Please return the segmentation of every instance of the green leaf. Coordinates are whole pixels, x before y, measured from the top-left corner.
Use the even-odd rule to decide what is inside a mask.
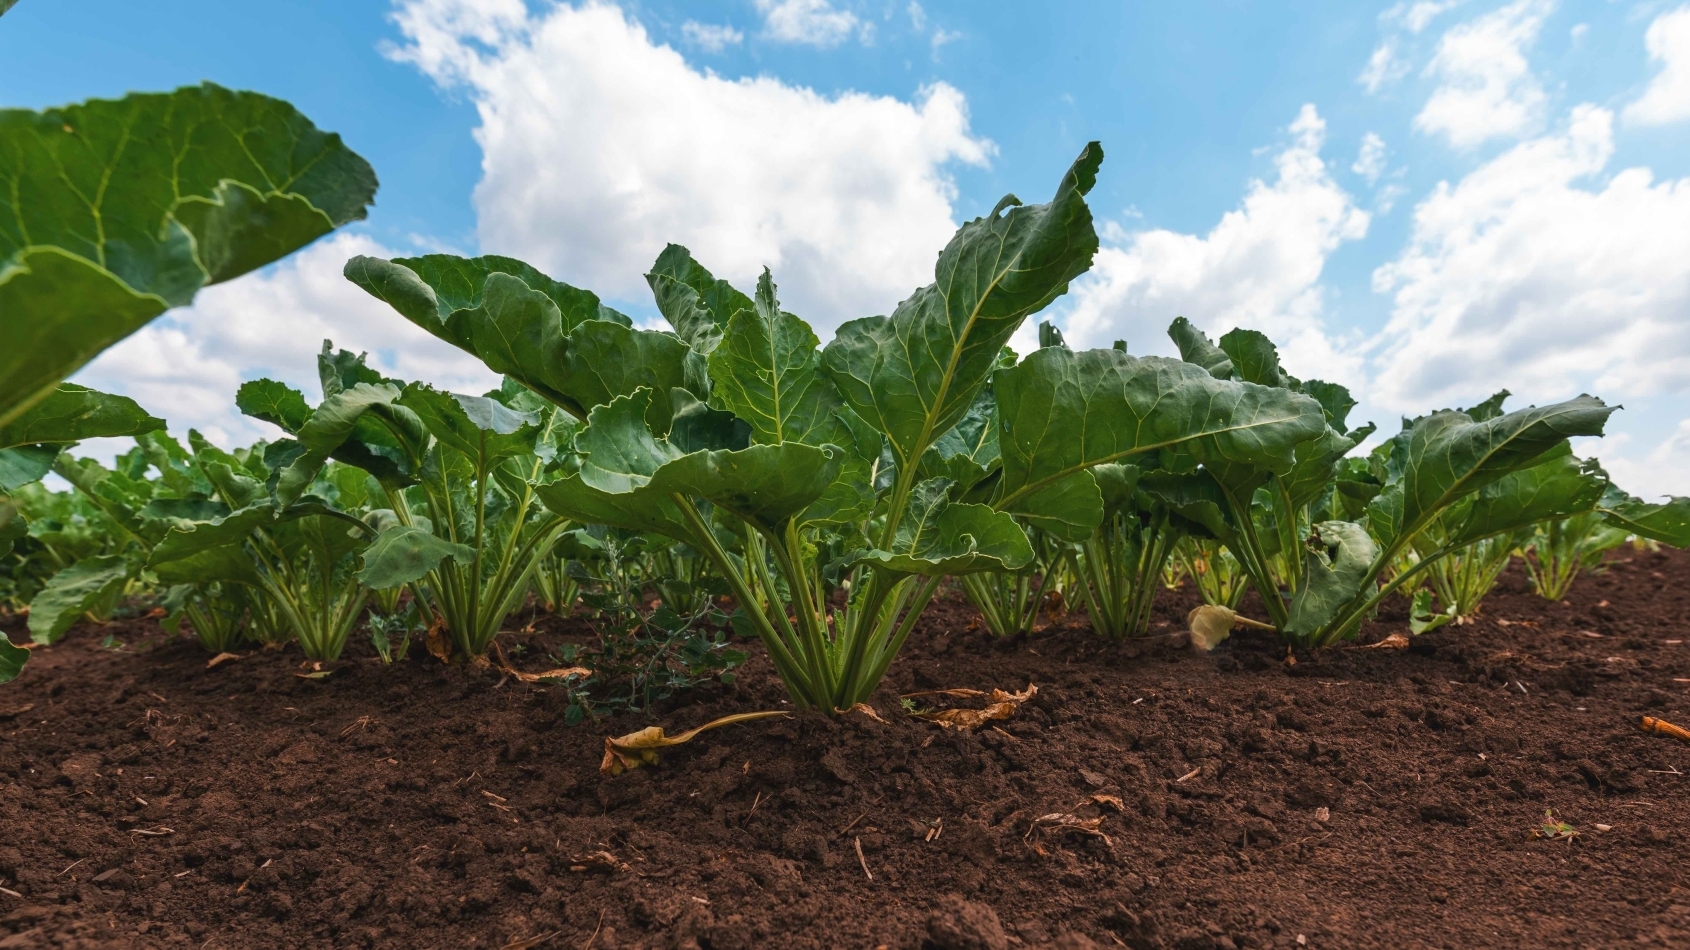
[[[1289,379],[1281,368],[1277,348],[1265,335],[1258,331],[1237,328],[1222,336],[1219,342],[1220,349],[1230,358],[1232,378],[1262,385],[1284,388],[1289,385]]]
[[[151,416],[130,398],[100,392],[75,384],[63,383],[0,430],[0,449],[42,443],[64,444],[93,438],[130,436],[165,428],[164,420]]]
[[[1116,350],[1073,351],[1055,347],[1038,350],[1017,366],[999,371],[993,379],[998,401],[1003,472],[996,508],[1031,517],[1051,514],[1046,489],[1091,466],[1170,449],[1203,463],[1243,463],[1266,470],[1290,468],[1296,444],[1320,435],[1326,428],[1322,409],[1313,399],[1287,390],[1218,379],[1193,363],[1157,357],[1136,358]]]
[[[999,360],[999,352],[1023,321],[1066,291],[1069,281],[1088,270],[1099,243],[1083,196],[1092,188],[1103,155],[1100,146],[1092,142],[1082,152],[1047,205],[1022,206],[1013,195],[1005,197],[988,216],[966,223],[941,253],[935,271],[936,281],[899,304],[890,317],[868,317],[843,324],[824,352],[823,363],[850,407],[889,439],[901,469],[917,463],[927,448],[965,415]]]
[[[451,542],[415,525],[394,525],[380,532],[372,543],[363,551],[363,567],[356,575],[359,581],[373,590],[393,589],[418,580],[437,567],[446,557],[451,557],[461,565],[473,564],[475,552],[470,546]]]
[[[239,543],[210,547],[149,566],[161,584],[206,584],[220,582],[232,582],[257,587],[261,582],[252,560]]]
[[[49,472],[63,449],[63,445],[37,445],[0,449],[0,492],[11,492],[38,481]]]
[[[311,411],[302,393],[282,383],[267,378],[244,382],[237,391],[236,406],[244,414],[278,426],[290,434],[295,434],[310,419]]]
[[[0,425],[9,425],[69,374],[168,308],[188,304],[202,286],[234,278],[269,263],[366,214],[377,184],[369,164],[281,100],[206,84],[161,94],[136,94],[39,112],[0,109],[0,337],[9,344],[0,354]]]
[[[1542,522],[1594,510],[1609,485],[1604,472],[1593,462],[1582,462],[1572,455],[1570,446],[1565,443],[1528,468],[1509,474],[1479,490],[1474,496],[1460,525],[1450,533],[1447,544],[1459,546],[1499,534],[1510,533]]]
[[[1346,387],[1341,385],[1317,380],[1307,380],[1302,385],[1302,391],[1319,401],[1327,415],[1328,424],[1341,434],[1347,433],[1347,415],[1357,404]]]
[[[83,559],[54,575],[31,602],[28,625],[33,641],[42,644],[55,643],[89,609],[121,590],[129,574],[127,563],[123,557],[115,555]]]
[[[29,659],[30,651],[13,644],[4,633],[0,633],[0,685],[15,680]],[[12,0],[0,0],[0,14],[3,14],[5,8]]]
[[[1663,503],[1648,503],[1610,486],[1608,493],[1602,498],[1599,507],[1608,523],[1636,535],[1678,548],[1690,547],[1690,497],[1673,497]]]
[[[845,416],[849,412],[832,380],[822,372],[818,340],[805,321],[779,309],[775,285],[766,269],[751,307],[737,310],[728,322],[724,337],[709,356],[712,407],[729,411],[749,425],[753,442],[771,445],[793,442],[814,446],[833,445],[844,450],[836,462],[836,480],[800,520],[807,523],[844,523],[866,514],[874,502],[866,453],[852,452],[858,443]]]
[[[1179,350],[1182,360],[1201,366],[1217,379],[1231,379],[1233,371],[1232,359],[1225,351],[1217,347],[1184,316],[1176,318],[1167,332]]]
[[[489,466],[496,465],[500,460],[534,451],[538,431],[538,414],[513,410],[493,399],[442,392],[421,384],[410,384],[404,391],[400,404],[416,413],[430,433],[442,444],[472,460],[483,457]]]
[[[1340,610],[1356,598],[1369,569],[1380,549],[1364,527],[1351,522],[1331,521],[1315,525],[1307,543],[1310,550],[1305,555],[1305,577],[1303,587],[1292,597],[1288,621],[1282,633],[1299,640],[1306,640],[1335,618]]]
[[[752,300],[726,282],[716,278],[692,258],[689,251],[680,245],[669,244],[658,257],[646,279],[653,292],[659,310],[681,338],[698,354],[709,356],[721,340],[730,321],[738,311],[753,309]]]
[[[627,317],[601,304],[595,295],[553,280],[520,261],[499,257],[466,259],[445,255],[389,261],[360,256],[347,261],[345,276],[421,327],[481,359],[491,370],[511,377],[583,420],[592,408],[644,385],[654,390],[652,425],[665,432],[672,414],[668,393],[686,384],[687,346],[672,334],[635,330]]]
[[[1503,415],[1502,405],[1511,394],[1509,390],[1502,389],[1484,401],[1470,408],[1462,410],[1475,422],[1485,422]]]
[[[1431,590],[1423,588],[1416,591],[1412,597],[1410,616],[1410,630],[1412,634],[1419,635],[1441,627],[1455,619],[1453,605],[1442,612],[1434,612],[1432,608],[1433,594]]]
[[[663,465],[652,477],[648,492],[677,493],[703,498],[747,521],[774,531],[802,512],[823,495],[838,477],[843,451],[836,446],[813,446],[792,442],[775,445],[754,445],[738,451],[701,451],[682,456]]]
[[[892,573],[932,576],[955,575],[986,571],[1018,571],[1031,563],[1034,555],[1023,529],[1009,516],[984,505],[956,503],[949,500],[950,482],[941,478],[920,482],[911,492],[908,512],[898,525],[891,550],[871,550],[857,553],[851,561],[865,562]]]
[[[1369,505],[1369,520],[1383,542],[1391,545],[1408,538],[1455,502],[1516,471],[1530,467],[1571,437],[1601,436],[1605,421],[1614,409],[1587,395],[1560,403],[1520,410],[1479,422],[1460,412],[1442,411],[1414,421],[1393,447],[1393,460],[1400,466],[1401,476]]]
[[[844,404],[832,382],[822,372],[817,338],[805,321],[779,310],[773,280],[766,269],[759,280],[754,307],[737,311],[728,322],[722,344],[710,354],[709,366],[712,383],[710,405],[732,412],[751,426],[753,441],[763,445],[792,441],[810,444],[845,444],[849,437],[837,413]]]

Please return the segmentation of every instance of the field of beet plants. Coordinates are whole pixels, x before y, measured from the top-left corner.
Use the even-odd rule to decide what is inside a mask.
[[[1070,348],[1049,322],[1025,355],[1006,344],[1089,268],[1099,243],[1086,197],[1104,166],[1101,146],[1087,145],[1040,204],[1008,196],[941,249],[932,280],[886,315],[846,322],[827,344],[781,304],[774,274],[738,289],[671,244],[645,275],[668,330],[644,330],[596,297],[507,257],[351,258],[345,278],[504,378],[497,391],[466,395],[389,377],[326,340],[313,393],[261,378],[230,396],[276,437],[231,450],[190,431],[181,440],[137,402],[63,381],[99,353],[206,286],[258,269],[363,216],[377,189],[371,166],[283,101],[209,85],[0,116],[0,642],[0,947],[882,947],[996,950],[1013,947],[1685,946],[1689,941],[1689,652],[1690,500],[1632,498],[1569,440],[1600,435],[1615,408],[1590,395],[1543,407],[1486,402],[1407,419],[1388,437],[1354,421],[1344,386],[1288,375],[1271,340],[1247,328],[1211,340],[1182,317],[1168,328],[1180,359]],[[111,464],[77,454],[78,441],[132,439]]]

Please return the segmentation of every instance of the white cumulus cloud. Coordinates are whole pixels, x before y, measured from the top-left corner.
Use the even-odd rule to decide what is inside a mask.
[[[1626,107],[1623,116],[1628,122],[1641,125],[1659,125],[1690,119],[1690,6],[1684,6],[1656,18],[1645,33],[1645,45],[1651,60],[1660,64],[1659,70],[1641,97]]]
[[[1376,93],[1383,87],[1406,75],[1409,66],[1398,54],[1396,41],[1387,39],[1374,49],[1363,71],[1357,79],[1369,93]]]
[[[425,332],[341,276],[345,261],[358,253],[391,258],[397,254],[363,235],[340,234],[321,241],[274,266],[201,291],[191,306],[171,311],[101,355],[74,378],[82,384],[132,397],[149,411],[166,419],[177,436],[194,427],[226,447],[280,435],[278,429],[240,415],[233,402],[241,382],[260,377],[276,378],[303,390],[312,402],[321,397],[315,361],[324,339],[332,339],[337,348],[369,352],[370,365],[396,378],[425,381],[459,392],[480,393],[496,386],[499,380],[477,360]]]
[[[1690,179],[1656,182],[1649,168],[1631,167],[1603,177],[1614,151],[1611,111],[1581,104],[1559,131],[1521,143],[1452,184],[1442,183],[1415,208],[1411,241],[1399,257],[1374,272],[1375,290],[1392,295],[1393,312],[1381,339],[1373,397],[1400,412],[1469,402],[1505,385],[1526,401],[1544,402],[1588,391],[1611,399],[1681,394],[1690,389]]]
[[[682,25],[682,36],[691,44],[708,52],[719,52],[729,46],[741,44],[744,38],[743,33],[729,25],[705,24],[689,20]]]
[[[1108,346],[1113,339],[1125,338],[1134,352],[1173,352],[1165,330],[1181,314],[1214,337],[1238,325],[1261,330],[1279,343],[1290,372],[1355,385],[1362,383],[1359,361],[1327,336],[1323,318],[1325,295],[1320,279],[1326,260],[1341,243],[1362,238],[1371,218],[1335,180],[1321,154],[1326,126],[1313,106],[1305,105],[1288,129],[1292,140],[1275,156],[1276,180],[1249,182],[1241,207],[1229,212],[1205,236],[1160,229],[1121,233],[1100,251],[1091,274],[1076,282],[1064,332],[1075,347]]]
[[[676,50],[657,44],[621,9],[606,4],[562,5],[479,32],[455,11],[464,0],[422,0],[406,5],[398,22],[411,42],[398,53],[440,81],[466,86],[479,109],[483,175],[474,195],[483,250],[523,258],[553,276],[621,301],[650,301],[643,275],[667,241],[682,243],[718,275],[749,287],[764,265],[772,267],[786,304],[824,331],[849,318],[887,311],[914,288],[931,281],[934,256],[954,232],[950,163],[985,164],[994,146],[970,132],[966,101],[959,91],[942,83],[923,88],[913,101],[850,92],[828,96],[765,76],[732,81],[691,67]]]
[[[1552,0],[1521,0],[1453,27],[1441,39],[1426,72],[1440,82],[1413,123],[1422,132],[1441,135],[1458,148],[1471,147],[1495,137],[1527,135],[1539,127],[1547,96],[1527,60],[1526,51],[1535,41],[1543,23],[1553,8]]]
[[[811,45],[825,48],[839,45],[864,26],[852,12],[835,9],[828,0],[756,0],[756,7],[764,16],[765,34],[768,38],[782,42]]]

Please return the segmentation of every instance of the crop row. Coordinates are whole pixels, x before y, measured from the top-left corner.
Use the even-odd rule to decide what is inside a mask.
[[[1052,589],[1084,605],[1101,636],[1144,634],[1157,586],[1182,567],[1194,576],[1225,632],[1246,588],[1258,592],[1267,625],[1297,647],[1317,648],[1350,638],[1390,594],[1413,594],[1416,631],[1468,614],[1511,552],[1528,546],[1541,589],[1552,594],[1601,549],[1630,537],[1690,545],[1690,498],[1647,504],[1616,488],[1596,463],[1573,456],[1570,438],[1600,436],[1613,408],[1592,397],[1504,412],[1504,392],[1478,406],[1423,415],[1359,456],[1374,427],[1347,424],[1354,401],[1341,385],[1289,376],[1265,335],[1239,328],[1212,342],[1182,318],[1169,328],[1181,359],[1070,348],[1045,324],[1039,349],[1022,357],[1006,347],[1012,335],[1089,268],[1099,243],[1086,202],[1104,156],[1089,144],[1042,205],[1006,197],[990,214],[964,224],[938,256],[933,280],[885,315],[846,322],[824,347],[804,319],[783,310],[767,270],[749,295],[714,276],[683,247],[668,246],[645,277],[670,330],[644,330],[594,296],[507,257],[352,258],[346,278],[505,378],[499,391],[472,397],[382,376],[358,356],[324,345],[320,402],[270,379],[241,386],[236,405],[286,434],[246,450],[224,451],[192,433],[185,448],[135,402],[59,381],[95,353],[208,282],[247,272],[362,214],[375,188],[367,165],[281,102],[207,87],[44,113],[0,113],[0,180],[9,180],[15,233],[0,223],[0,321],[43,357],[0,355],[0,536],[64,564],[31,595],[30,633],[41,644],[138,586],[157,589],[211,650],[227,649],[235,637],[296,641],[309,658],[334,659],[371,599],[384,619],[409,606],[439,656],[475,661],[531,591],[567,607],[584,579],[601,593],[627,562],[664,595],[667,627],[682,631],[725,602],[736,629],[761,641],[796,706],[837,711],[868,699],[945,578],[957,578],[996,634],[1025,630]],[[62,451],[79,438],[134,435],[138,446],[110,469]],[[89,220],[78,175],[116,183]],[[75,499],[28,487],[50,470],[75,486]],[[0,677],[15,677],[27,651],[0,643]],[[99,527],[73,542],[52,505]]]

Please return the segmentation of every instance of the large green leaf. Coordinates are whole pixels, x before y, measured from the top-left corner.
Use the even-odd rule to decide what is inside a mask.
[[[1368,571],[1378,552],[1378,547],[1364,527],[1355,523],[1335,521],[1316,524],[1308,542],[1309,550],[1305,555],[1305,582],[1292,598],[1289,610],[1289,619],[1282,633],[1299,640],[1307,640],[1335,618],[1339,611],[1357,597]]]
[[[660,311],[682,339],[698,354],[709,356],[721,340],[731,319],[739,311],[752,309],[753,301],[725,281],[717,279],[693,258],[688,250],[680,245],[670,244],[661,253],[646,277]]]
[[[1261,385],[1285,388],[1290,386],[1290,379],[1281,368],[1277,348],[1266,335],[1254,330],[1236,328],[1221,337],[1219,344],[1221,350],[1230,358],[1232,378]]]
[[[1458,546],[1496,535],[1513,532],[1546,521],[1591,511],[1601,499],[1608,485],[1605,473],[1593,462],[1582,462],[1572,455],[1570,446],[1564,444],[1530,467],[1509,474],[1479,490],[1473,497],[1459,526],[1450,533],[1447,544]]]
[[[165,428],[164,420],[151,416],[130,398],[100,392],[76,384],[64,383],[7,425],[0,427],[0,449],[42,443],[69,443],[93,438],[131,436]]]
[[[482,457],[490,467],[507,457],[533,452],[538,434],[538,413],[515,411],[493,399],[442,392],[421,384],[410,384],[403,393],[402,405],[416,413],[430,433],[442,444],[474,460]]]
[[[467,545],[450,542],[417,525],[393,525],[380,532],[363,554],[363,567],[357,574],[358,580],[374,591],[395,588],[418,580],[437,567],[448,556],[464,566],[473,563],[475,550]]]
[[[988,216],[965,223],[938,257],[934,282],[899,304],[890,317],[871,317],[844,323],[824,352],[824,365],[850,407],[888,438],[901,468],[916,464],[928,447],[965,415],[996,364],[1000,350],[1023,321],[1066,291],[1069,281],[1088,270],[1099,243],[1083,196],[1092,188],[1103,156],[1100,146],[1093,142],[1082,151],[1049,204],[1024,206],[1013,195],[1005,197]]]
[[[1678,548],[1690,547],[1690,497],[1672,497],[1667,502],[1655,503],[1646,502],[1610,486],[1599,507],[1608,523],[1634,534]]]
[[[1157,357],[1136,358],[1117,350],[1072,351],[1055,346],[1034,352],[1018,366],[1000,371],[993,377],[998,403],[1003,474],[995,504],[999,509],[1028,516],[1052,515],[1051,491],[1089,467],[1155,451],[1170,450],[1201,463],[1242,463],[1266,470],[1286,470],[1293,464],[1295,445],[1327,431],[1323,411],[1314,399],[1283,389],[1219,379],[1192,363]]]
[[[321,132],[287,102],[207,84],[163,94],[137,94],[50,110],[0,110],[0,340],[0,425],[8,425],[78,368],[170,307],[188,304],[201,287],[236,277],[283,257],[343,224],[363,218],[377,188],[373,169],[333,134]]]
[[[865,514],[873,504],[869,456],[852,450],[858,443],[846,419],[851,410],[845,405],[831,379],[822,372],[817,338],[804,320],[780,310],[772,277],[765,269],[751,307],[738,309],[728,321],[724,337],[709,356],[711,406],[730,412],[750,425],[752,441],[770,445],[793,442],[814,446],[831,445],[845,449],[836,460],[837,478],[801,520],[807,522],[845,522]]]
[[[1233,366],[1231,357],[1213,343],[1184,316],[1176,318],[1169,328],[1168,334],[1175,343],[1184,361],[1199,365],[1218,379],[1232,379]]]
[[[65,444],[91,438],[131,436],[164,428],[164,421],[150,415],[130,398],[98,392],[79,385],[64,383],[0,429],[0,491],[12,491],[38,480],[48,472]]]
[[[771,276],[766,269],[759,281],[753,308],[738,310],[728,322],[723,341],[710,355],[711,406],[732,412],[751,426],[753,440],[764,445],[792,441],[813,444],[847,444],[850,436],[837,412],[845,405],[833,383],[822,372],[817,337],[803,320],[779,309]]]
[[[359,255],[346,263],[345,276],[426,330],[481,359],[491,370],[511,377],[582,420],[592,408],[644,385],[654,391],[652,424],[665,432],[672,413],[670,390],[687,385],[687,346],[672,334],[632,329],[629,318],[603,305],[595,295],[553,280],[520,261],[499,257],[464,259],[443,254],[387,261]]]
[[[700,497],[766,529],[776,529],[817,500],[837,478],[842,450],[835,446],[813,446],[795,442],[751,446],[738,450],[701,450],[684,454],[667,440],[654,435],[644,420],[651,393],[644,389],[593,410],[576,446],[581,455],[579,484],[552,485],[550,495],[566,506],[612,505],[624,514],[622,527],[654,528],[686,540],[691,530],[674,535],[671,529],[681,523],[671,495]],[[580,507],[573,507],[569,516],[587,513]]]
[[[789,441],[777,445],[753,445],[741,450],[699,451],[678,458],[659,467],[646,491],[664,494],[675,493],[703,498],[745,520],[774,531],[817,501],[839,477],[842,450],[836,446],[813,446]]]
[[[1370,504],[1369,519],[1376,533],[1388,546],[1406,539],[1461,498],[1468,496],[1516,471],[1530,467],[1570,437],[1601,436],[1605,420],[1614,410],[1591,396],[1584,396],[1544,407],[1531,407],[1477,422],[1462,412],[1442,411],[1414,421],[1393,447],[1393,464],[1402,474]]]
[[[937,478],[919,483],[911,492],[908,512],[897,527],[891,550],[869,550],[852,555],[851,561],[865,562],[892,573],[932,576],[955,575],[986,571],[1018,571],[1031,563],[1034,554],[1024,532],[1014,519],[985,505],[950,502],[949,497],[951,486],[947,479]]]
[[[37,643],[48,644],[55,642],[87,611],[122,588],[128,577],[128,565],[123,557],[114,555],[84,559],[55,574],[31,602],[28,624],[32,639]]]

